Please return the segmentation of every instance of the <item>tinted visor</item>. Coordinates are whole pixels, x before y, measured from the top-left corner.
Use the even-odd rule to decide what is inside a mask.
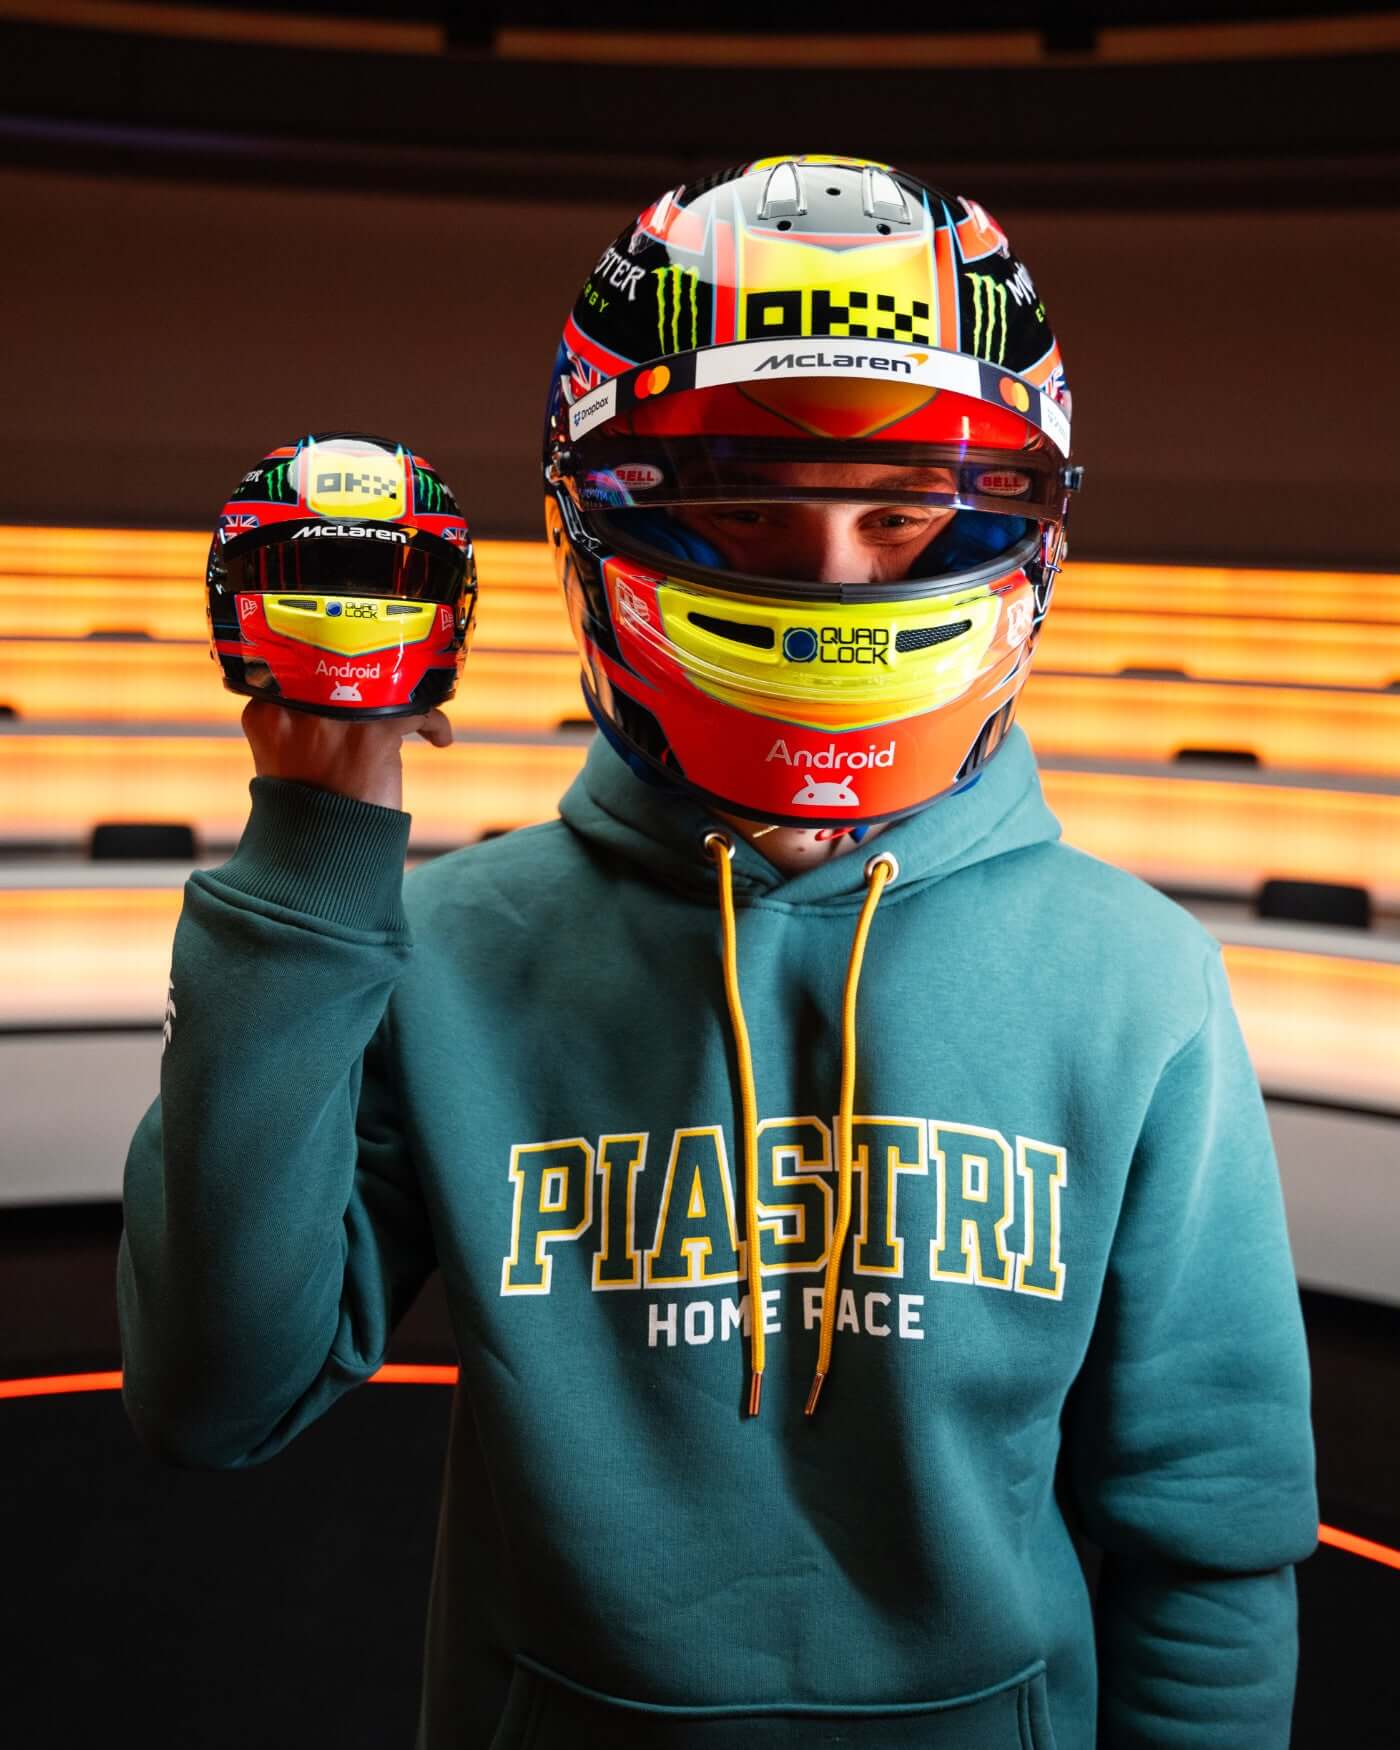
[[[336,593],[404,598],[450,604],[460,601],[466,576],[467,554],[433,537],[384,525],[306,524],[289,537],[275,530],[259,544],[238,542],[231,549],[216,549],[211,561],[211,582],[232,593],[289,591],[323,595]]]
[[[1042,529],[1062,520],[1065,490],[1060,459],[1038,434],[1026,448],[1011,451],[960,443],[906,443],[721,436],[617,435],[577,443],[565,454],[567,490],[598,535],[618,551],[655,566],[662,555],[681,562],[683,574],[744,590],[783,594],[877,588],[897,597],[982,579],[1007,554],[1009,570],[1028,559]]]
[[[961,444],[821,443],[762,438],[631,436],[582,441],[566,451],[559,469],[582,511],[758,504],[876,503],[934,510],[969,510],[1046,519],[1060,516],[1065,492],[1059,459],[1042,438],[1034,448],[1012,452]]]

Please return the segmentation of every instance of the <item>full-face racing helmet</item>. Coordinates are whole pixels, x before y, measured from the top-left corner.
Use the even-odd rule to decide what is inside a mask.
[[[1057,345],[1031,278],[988,213],[886,166],[848,157],[802,156],[762,160],[665,193],[603,253],[567,321],[550,391],[545,436],[546,522],[582,662],[585,699],[604,734],[642,775],[666,775],[725,811],[795,826],[850,826],[898,817],[972,781],[1008,731],[1063,557],[1067,499],[1081,477],[1070,465],[1070,402]],[[814,508],[839,504],[877,557],[844,575],[804,575],[797,530]]]
[[[211,648],[229,690],[330,717],[390,717],[421,713],[451,698],[474,631],[477,587],[470,530],[450,491],[429,463],[401,444],[363,434],[326,432],[274,450],[244,476],[225,505],[209,551],[206,591]]]

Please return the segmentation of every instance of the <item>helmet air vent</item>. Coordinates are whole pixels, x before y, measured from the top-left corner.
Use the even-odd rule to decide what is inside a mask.
[[[862,172],[863,211],[871,219],[890,220],[905,226],[912,223],[906,199],[897,182],[887,172],[868,165]]]
[[[761,220],[805,215],[807,211],[797,166],[793,161],[783,161],[770,171],[756,215]]]
[[[970,630],[972,623],[970,619],[959,622],[901,630],[896,634],[895,647],[899,654],[928,648],[948,642]]]
[[[716,636],[757,648],[772,649],[775,642],[775,633],[771,627],[740,622],[714,617],[703,613],[691,612],[688,616],[691,624]]]

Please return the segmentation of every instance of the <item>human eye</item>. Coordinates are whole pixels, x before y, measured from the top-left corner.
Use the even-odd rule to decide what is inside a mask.
[[[908,508],[883,507],[869,513],[862,520],[862,529],[871,538],[889,541],[897,541],[918,536],[928,529],[933,519],[933,512],[916,507]]]

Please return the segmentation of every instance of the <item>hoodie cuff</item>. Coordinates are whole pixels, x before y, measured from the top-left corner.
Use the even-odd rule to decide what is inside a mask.
[[[406,934],[409,928],[402,904],[402,887],[411,815],[290,780],[254,778],[251,782],[252,813],[230,861],[207,874],[218,883],[263,901],[330,923],[361,931]]]

